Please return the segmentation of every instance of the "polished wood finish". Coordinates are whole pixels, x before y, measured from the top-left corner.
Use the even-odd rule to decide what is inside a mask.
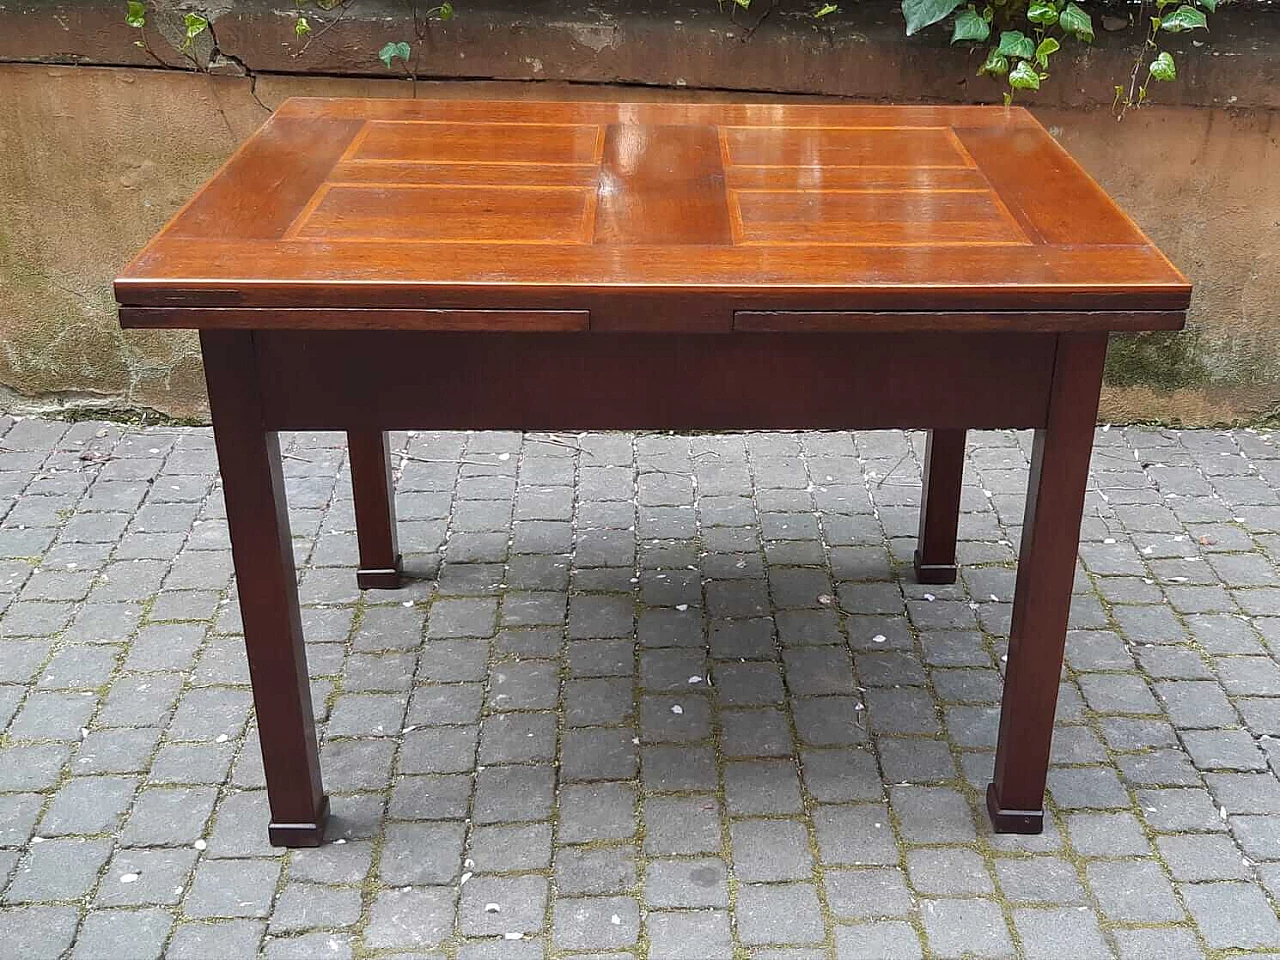
[[[724,245],[733,243],[733,229],[725,200],[724,176],[716,127],[707,125],[642,125],[614,124],[607,127],[598,185],[594,228],[587,226],[593,244],[611,246],[664,245]]]
[[[692,296],[730,328],[734,310],[977,311],[992,328],[1022,330],[1031,310],[1057,312],[1064,332],[1081,312],[1116,311],[1115,324],[1168,328],[1169,319],[1149,313],[1186,311],[1189,284],[1035,120],[1022,108],[740,104],[663,104],[290,99],[121,275],[115,293],[126,307],[286,307],[290,308],[587,310],[593,329],[635,329],[671,330],[671,312]],[[166,325],[166,315],[126,309],[126,325]],[[312,316],[290,310],[270,325],[312,328]]]
[[[952,123],[946,119],[931,125],[859,123],[856,119],[846,120],[838,115],[829,115],[814,122],[790,126],[791,118],[780,115],[775,122],[747,126],[723,125],[724,157],[726,165],[740,167],[884,167],[961,168],[973,166],[957,143],[951,131]]]
[[[774,191],[738,192],[732,200],[741,243],[774,246],[820,243],[831,246],[907,246],[922,244],[937,247],[952,245],[976,246],[1026,243],[1016,222],[991,199],[989,191],[865,191],[792,192]]]
[[[957,578],[956,549],[964,461],[966,430],[930,430],[927,440],[917,549],[913,559],[917,581],[927,584],[953,584]]]
[[[1185,313],[1177,311],[1145,311],[1122,314],[1111,311],[1042,311],[1016,317],[1007,311],[986,313],[979,311],[947,313],[932,311],[740,311],[734,313],[733,330],[747,332],[813,332],[820,333],[888,330],[895,331],[973,332],[1006,330],[1015,319],[1021,332],[1057,332],[1098,330],[1108,332],[1126,330],[1181,329],[1185,322]]]
[[[484,310],[394,309],[324,308],[296,310],[277,308],[270,311],[275,322],[284,327],[323,330],[361,330],[467,331],[474,330],[521,332],[579,332],[589,330],[591,314],[584,310]],[[222,329],[257,329],[263,326],[266,314],[262,308],[206,308],[201,314],[212,326]],[[134,326],[178,329],[190,327],[190,308],[158,307],[122,308],[121,317],[146,316]]]
[[[357,583],[360,588],[396,589],[401,584],[401,556],[398,548],[394,499],[394,487],[388,435],[385,431],[356,430],[348,432],[348,447],[357,529],[359,556]]]
[[[316,846],[322,841],[329,804],[322,788],[280,451],[276,432],[267,429],[259,386],[261,376],[251,333],[209,330],[201,332],[201,343],[249,665],[271,811],[270,841],[283,846]]]
[[[563,122],[519,122],[493,123],[471,120],[459,123],[432,119],[429,115],[393,120],[370,119],[348,149],[343,159],[354,161],[377,161],[482,164],[511,162],[527,167],[537,165],[570,165],[593,166],[600,161],[600,130],[598,125],[565,118]]]
[[[127,269],[133,273],[116,280],[116,298],[125,306],[355,308],[587,309],[595,331],[621,310],[629,313],[632,322],[649,315],[658,330],[669,329],[672,306],[695,299],[727,327],[733,310],[973,311],[1004,314],[1017,331],[1016,312],[1114,311],[1118,323],[1142,330],[1131,313],[1187,310],[1189,288],[1155,280],[1140,285],[1133,277],[1158,278],[1167,266],[1154,248],[1138,246],[1083,247],[923,245],[850,247],[800,243],[783,248],[754,245],[613,247],[594,244],[407,243],[369,240],[342,244],[222,240],[177,242],[161,239]],[[633,284],[612,282],[620,264],[644,263],[650,282]],[[125,325],[135,325],[147,315],[125,312]],[[1090,275],[1097,279],[1092,285],[1069,278]],[[991,278],[986,286],[973,282],[982,275]],[[467,278],[449,283],[449,275]]]
[[[1046,423],[1035,431],[1024,523],[1013,606],[1007,666],[993,781],[987,792],[988,811],[997,830],[1020,833],[1040,833],[1043,828],[1043,802],[1087,480],[1106,350],[1105,334],[1080,334],[1059,336]]]
[[[285,239],[316,240],[329,243],[377,241],[396,244],[420,241],[467,244],[580,243],[587,220],[591,194],[584,188],[536,187],[361,185],[326,185],[317,196],[315,205],[291,230]],[[536,207],[537,217],[529,215]]]
[[[1103,251],[1108,245],[1150,245],[1145,236],[1100,188],[1086,189],[1082,181],[1092,182],[1074,160],[1050,138],[1029,127],[1000,130],[976,127],[957,128],[956,135],[976,164],[998,189],[1001,200],[1019,221],[1031,242],[1044,245],[1088,245]]]
[[[255,335],[261,364],[272,372],[261,384],[272,429],[505,429],[676,429],[687,430],[822,428],[1035,426],[1044,423],[1056,338],[1038,334],[971,334],[695,335],[616,334],[593,336],[551,334],[261,331]]]
[[[181,245],[185,243],[202,244],[214,240],[249,241],[278,241],[293,223],[298,211],[308,206],[318,191],[323,189],[329,172],[365,124],[355,119],[296,118],[278,114],[238,149],[222,170],[174,217],[160,235],[166,242]]]
[[[997,831],[1038,831],[1090,447],[1108,331],[1180,328],[1191,292],[1186,280],[1025,110],[1001,108],[290,99],[126,269],[115,285],[125,327],[200,328],[272,807],[271,841],[289,846],[320,841],[326,807],[319,779],[276,430],[348,431],[363,586],[393,586],[400,578],[387,429],[743,429],[904,427],[930,429],[916,573],[923,582],[952,581],[966,429],[1034,427],[1036,438],[990,812]]]

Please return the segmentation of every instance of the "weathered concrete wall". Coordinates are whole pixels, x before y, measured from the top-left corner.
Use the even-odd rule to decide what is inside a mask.
[[[1036,110],[1037,116],[1124,207],[1196,286],[1187,331],[1112,338],[1108,361],[1108,387],[1101,414],[1111,420],[1178,420],[1188,424],[1217,424],[1271,414],[1280,403],[1280,112],[1155,107],[1130,114],[1119,124],[1105,111]]]
[[[599,82],[832,95],[887,100],[1000,101],[1000,86],[973,75],[984,54],[966,45],[950,46],[945,27],[906,39],[897,0],[859,0],[820,20],[813,19],[814,0],[753,0],[749,12],[726,0],[453,0],[459,14],[448,23],[432,22],[415,48],[415,71],[424,78]],[[359,0],[325,15],[312,4],[304,10],[316,28],[307,44],[295,39],[292,27],[299,9],[293,0],[147,0],[149,52],[134,45],[139,33],[123,23],[123,0],[6,0],[0,7],[0,60],[148,66],[161,62],[180,67],[187,63],[173,47],[184,10],[201,10],[211,18],[211,30],[195,45],[198,58],[222,73],[340,75],[386,75],[375,53],[387,41],[415,40],[405,9],[427,10],[435,0]],[[1212,16],[1212,33],[1163,38],[1161,44],[1180,54],[1178,83],[1159,87],[1161,104],[1280,108],[1280,24],[1269,1],[1235,0]],[[1054,58],[1053,81],[1034,97],[1039,104],[1070,106],[1111,105],[1114,83],[1128,75],[1139,35],[1128,30],[1110,31],[1093,5],[1098,32],[1094,46],[1069,44]]]
[[[376,0],[330,30],[300,58],[287,17],[266,2],[227,4],[200,56],[213,59],[219,76],[161,69],[135,46],[114,2],[30,3],[0,8],[0,62],[0,80],[0,407],[89,404],[154,409],[173,416],[202,417],[204,404],[198,349],[189,334],[119,332],[109,285],[116,271],[265,116],[264,109],[293,94],[408,96],[409,82],[353,75],[383,72],[373,55],[380,43],[404,36],[404,21],[388,20]],[[1209,423],[1257,417],[1280,405],[1280,30],[1244,17],[1221,24],[1210,45],[1183,58],[1183,81],[1159,88],[1165,102],[1114,121],[1105,84],[1126,56],[1114,41],[1058,68],[1043,102],[1028,104],[1103,185],[1114,194],[1198,286],[1187,333],[1116,340],[1111,351],[1104,417]],[[418,96],[722,98],[741,94],[637,86],[619,90],[556,81],[607,80],[751,90],[830,92],[883,99],[981,100],[998,91],[971,78],[970,54],[899,38],[900,23],[888,4],[861,4],[857,22],[830,24],[780,13],[748,39],[709,3],[634,16],[543,11],[462,8],[458,22],[435,27],[422,76],[490,76],[537,82],[419,81]],[[161,56],[178,59],[157,31],[151,45]],[[315,69],[349,76],[308,76]]]
[[[154,408],[174,416],[198,416],[205,407],[198,344],[190,335],[146,332],[125,334],[118,328],[110,285],[114,274],[259,121],[262,112],[240,88],[248,84],[167,72],[0,66],[5,108],[0,113],[0,382],[11,394],[0,393],[0,408],[21,398],[38,408],[82,403]]]

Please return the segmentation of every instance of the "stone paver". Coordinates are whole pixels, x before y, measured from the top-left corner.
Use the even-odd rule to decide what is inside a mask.
[[[1261,430],[1098,429],[1060,700],[1046,834],[1032,838],[991,836],[981,801],[990,774],[1030,443],[1025,432],[970,435],[956,585],[924,588],[910,579],[924,435],[897,432],[721,435],[394,433],[401,546],[413,580],[399,593],[354,588],[355,523],[342,435],[282,436],[315,707],[334,819],[330,842],[319,850],[278,851],[265,843],[267,807],[212,437],[208,429],[0,417],[0,937],[15,957],[499,957],[764,958],[1229,956],[1280,951],[1280,576],[1280,440]]]

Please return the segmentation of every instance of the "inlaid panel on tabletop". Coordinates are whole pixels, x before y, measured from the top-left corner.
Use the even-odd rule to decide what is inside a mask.
[[[602,298],[616,314],[620,297],[636,304],[626,319],[642,326],[648,309],[696,293],[706,310],[688,323],[728,324],[734,310],[922,310],[1179,311],[1187,307],[1188,283],[1025,110],[997,108],[294,99],[287,102],[125,271],[116,286],[127,325],[182,325],[171,313],[141,309],[183,306],[323,308],[340,324],[339,309],[569,309],[591,313],[590,328],[603,327]]]
[[[949,127],[770,127],[618,123],[604,125],[381,120],[366,123],[301,214],[284,234],[285,239],[415,241],[472,243],[725,244],[831,243],[844,245],[1029,243]]]

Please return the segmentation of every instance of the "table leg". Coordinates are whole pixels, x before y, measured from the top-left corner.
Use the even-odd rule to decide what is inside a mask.
[[[1013,605],[1009,648],[993,780],[987,791],[988,812],[997,833],[1040,833],[1043,828],[1043,803],[1085,494],[1107,339],[1105,334],[1062,334],[1058,340],[1046,426],[1035,433],[1028,492]]]
[[[914,555],[914,567],[917,581],[923,584],[951,584],[957,579],[956,545],[964,460],[966,430],[930,430],[927,442],[917,549]]]
[[[351,431],[347,433],[356,519],[359,552],[358,585],[361,589],[395,589],[401,585],[401,557],[398,550],[392,473],[387,432],[374,431]]]
[[[240,331],[201,331],[201,343],[226,508],[271,813],[269,841],[278,846],[316,846],[322,842],[329,802],[322,789],[279,445],[276,433],[266,430],[252,332]]]

